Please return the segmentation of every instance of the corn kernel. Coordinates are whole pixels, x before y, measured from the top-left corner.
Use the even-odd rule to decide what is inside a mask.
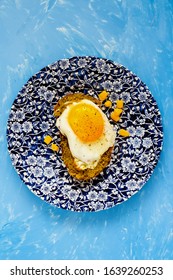
[[[120,109],[123,109],[124,103],[124,101],[122,100],[117,100],[116,103],[116,107]]]
[[[51,140],[52,142],[52,137],[48,135],[46,135],[44,139],[44,141],[46,144],[50,144]]]
[[[125,137],[129,137],[130,135],[130,134],[127,130],[123,129],[120,129],[118,132],[119,135]]]
[[[112,102],[109,100],[108,100],[103,104],[107,107],[111,107],[112,106]]]
[[[123,110],[119,108],[115,108],[113,112],[114,112],[115,115],[120,116],[123,111]]]
[[[52,143],[51,148],[52,150],[57,152],[59,149],[59,148],[56,144]]]
[[[111,112],[111,114],[110,115],[113,120],[117,122],[120,120],[120,116],[118,116],[118,115],[113,112],[115,111]]]
[[[108,92],[105,90],[103,90],[98,96],[100,100],[100,101],[104,101],[107,97],[108,96]]]

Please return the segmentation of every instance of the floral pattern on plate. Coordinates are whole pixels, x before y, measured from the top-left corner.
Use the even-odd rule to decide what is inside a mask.
[[[14,167],[22,180],[34,194],[38,196],[45,201],[55,206],[74,211],[96,211],[107,209],[125,201],[141,189],[146,182],[150,177],[158,161],[162,147],[163,137],[163,133],[160,113],[157,104],[147,86],[134,74],[123,66],[107,59],[92,57],[75,57],[68,59],[62,59],[46,67],[30,78],[18,94],[12,106],[8,120],[7,131],[8,148]],[[104,89],[109,92],[109,97],[114,107],[117,99],[123,99],[125,104],[123,113],[119,122],[115,124],[110,120],[117,132],[121,128],[127,129],[130,133],[130,138],[124,138],[117,135],[115,145],[110,164],[99,176],[87,182],[78,181],[70,176],[61,158],[61,150],[57,153],[53,152],[48,145],[44,143],[43,139],[48,133],[53,139],[58,146],[60,142],[59,132],[55,125],[56,120],[53,115],[53,107],[61,97],[70,92],[82,92],[96,97]],[[109,118],[112,109],[102,106],[102,109]]]

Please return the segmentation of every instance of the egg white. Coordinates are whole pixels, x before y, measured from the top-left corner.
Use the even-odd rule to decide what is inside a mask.
[[[56,125],[62,134],[66,136],[68,140],[69,147],[73,157],[78,160],[77,161],[79,166],[84,166],[84,170],[86,168],[95,168],[100,158],[109,148],[114,146],[115,139],[116,135],[112,125],[109,122],[109,121],[106,116],[102,111],[96,104],[89,100],[85,99],[83,99],[83,100],[69,104],[57,120]],[[75,134],[68,122],[68,115],[71,108],[77,104],[78,103],[86,103],[91,105],[99,110],[103,118],[104,122],[104,127],[103,132],[99,139],[93,142],[85,143],[80,140]]]

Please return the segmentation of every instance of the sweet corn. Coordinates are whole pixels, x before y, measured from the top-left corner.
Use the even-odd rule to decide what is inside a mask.
[[[120,116],[123,111],[123,110],[119,108],[115,108],[113,112],[115,115]]]
[[[60,149],[59,148],[56,144],[52,143],[51,148],[51,149],[56,152]]]
[[[50,144],[51,140],[52,142],[52,137],[48,135],[46,135],[44,139],[44,141],[46,144]]]
[[[124,103],[124,101],[122,100],[117,100],[116,103],[116,108],[123,109]]]
[[[110,115],[113,120],[117,122],[120,120],[120,116],[118,115],[113,111],[113,113],[112,111]]]
[[[107,107],[111,107],[112,106],[112,102],[109,100],[108,100],[103,104]]]
[[[127,130],[123,129],[120,129],[118,132],[119,135],[125,137],[129,137],[130,135],[130,134]]]
[[[108,92],[105,90],[103,90],[98,96],[100,100],[100,101],[104,101],[107,97],[108,96]]]

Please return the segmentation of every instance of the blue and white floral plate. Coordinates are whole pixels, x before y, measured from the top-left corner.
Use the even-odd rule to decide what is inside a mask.
[[[46,67],[30,78],[18,94],[12,106],[8,121],[7,132],[8,148],[14,167],[22,180],[34,194],[49,203],[58,207],[74,211],[95,211],[107,209],[125,201],[140,190],[151,175],[158,161],[162,146],[163,137],[161,117],[157,104],[146,85],[135,75],[123,66],[106,59],[86,56],[88,57],[75,57],[68,59],[62,59]],[[110,165],[98,176],[94,179],[87,182],[80,182],[70,176],[61,158],[61,151],[58,153],[52,151],[50,147],[43,142],[44,136],[48,134],[53,137],[53,142],[59,145],[60,141],[59,132],[55,126],[56,121],[53,115],[53,108],[59,98],[70,92],[82,92],[96,97],[105,88],[109,93],[109,98],[114,105],[117,99],[123,99],[125,103],[124,110],[120,122],[114,125],[116,130],[123,128],[128,129],[131,135],[129,138],[125,138],[117,136],[113,153]],[[104,112],[109,116],[111,108],[107,109],[103,107]]]

